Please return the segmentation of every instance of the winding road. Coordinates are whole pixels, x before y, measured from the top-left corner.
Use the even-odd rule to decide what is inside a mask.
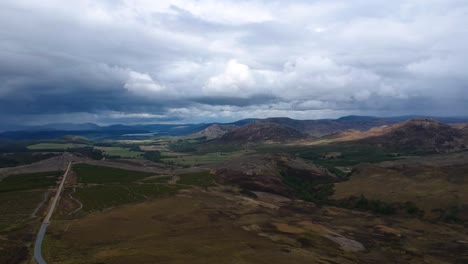
[[[40,264],[47,264],[42,255],[42,244],[48,225],[50,224],[51,218],[56,207],[58,201],[62,192],[66,179],[67,176],[71,167],[72,162],[70,161],[68,164],[67,168],[62,178],[62,180],[58,188],[54,198],[50,206],[46,216],[43,221],[40,228],[35,244],[34,251],[34,257],[36,261]]]

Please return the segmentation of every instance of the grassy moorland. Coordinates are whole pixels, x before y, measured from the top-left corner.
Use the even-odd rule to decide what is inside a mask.
[[[184,185],[192,185],[202,187],[206,187],[211,186],[214,184],[214,180],[215,176],[212,174],[208,172],[198,172],[196,173],[191,173],[183,174],[179,175],[180,179],[176,182],[179,184]]]
[[[153,173],[143,172],[126,170],[115,168],[85,164],[77,164],[73,166],[73,171],[77,173],[78,177],[78,181],[81,183],[94,183],[99,184],[108,183],[112,183],[133,182],[144,178],[155,174]]]
[[[55,185],[58,178],[63,172],[57,171],[50,171],[52,172],[28,173],[8,175],[0,181],[0,263],[22,263],[27,260],[30,250],[29,246],[34,238],[34,234],[39,224],[40,215],[39,210],[45,201],[47,188]]]
[[[0,168],[7,167],[14,167],[22,165],[30,164],[36,162],[56,156],[58,154],[50,153],[44,153],[24,152],[15,153],[6,153],[0,154]]]
[[[55,185],[56,181],[57,181],[58,177],[62,175],[62,171],[53,171],[49,172],[43,172],[23,174],[13,174],[8,176],[0,181],[0,193],[3,192],[15,191],[45,188]]]

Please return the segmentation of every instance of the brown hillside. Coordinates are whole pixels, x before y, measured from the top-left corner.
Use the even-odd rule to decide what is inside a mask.
[[[250,143],[273,142],[282,142],[298,140],[306,138],[307,136],[299,131],[287,126],[279,124],[274,123],[262,122],[254,122],[240,127],[224,135],[220,138],[220,142],[229,143],[235,142],[243,144],[244,143]]]
[[[415,119],[388,126],[372,129],[364,133],[368,135],[368,137],[361,140],[362,142],[381,145],[382,146],[397,150],[410,151],[424,151],[447,152],[465,149],[465,139],[462,131],[445,124],[429,119]]]
[[[224,125],[214,124],[197,133],[193,134],[193,137],[206,137],[207,139],[211,139],[218,138],[231,131],[237,127],[233,125]]]
[[[285,183],[284,174],[291,175],[300,178],[305,181],[312,180],[319,180],[332,181],[336,178],[326,170],[302,159],[284,154],[256,154],[245,156],[218,164],[215,168],[216,174],[220,176],[218,181],[222,184],[235,185],[240,187],[245,190],[256,192],[256,191],[271,193],[288,197],[293,197],[293,190]]]

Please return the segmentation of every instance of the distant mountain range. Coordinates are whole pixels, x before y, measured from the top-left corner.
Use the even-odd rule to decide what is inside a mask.
[[[161,135],[178,136],[189,135],[198,133],[215,124],[220,125],[225,128],[229,127],[229,130],[254,122],[265,123],[273,123],[285,126],[314,137],[320,137],[334,133],[349,130],[355,130],[364,131],[379,126],[392,124],[416,118],[431,118],[440,122],[449,124],[458,123],[468,123],[468,117],[437,117],[415,116],[382,117],[364,116],[346,116],[336,119],[299,120],[283,117],[276,117],[261,119],[250,118],[228,123],[177,124],[153,124],[131,125],[123,125],[119,124],[106,126],[102,126],[91,123],[76,124],[72,123],[59,123],[34,126],[25,126],[20,129],[13,131],[7,131],[0,133],[0,138],[9,139],[50,139],[62,137],[66,135],[78,135],[93,138],[138,137],[152,135]],[[211,131],[206,131],[208,136],[212,137],[216,134],[220,135],[224,134],[218,127],[214,127]]]

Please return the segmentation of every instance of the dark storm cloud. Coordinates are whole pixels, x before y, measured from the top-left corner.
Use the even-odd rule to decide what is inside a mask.
[[[286,116],[301,118],[332,117],[344,114],[405,114],[466,115],[468,100],[468,30],[464,26],[468,21],[468,2],[455,0],[368,1],[364,0],[340,1],[188,1],[184,0],[162,1],[89,1],[65,2],[57,0],[36,1],[20,0],[0,2],[0,117],[4,123],[36,123],[62,121],[111,123],[116,122],[153,122],[224,120],[247,117]]]

